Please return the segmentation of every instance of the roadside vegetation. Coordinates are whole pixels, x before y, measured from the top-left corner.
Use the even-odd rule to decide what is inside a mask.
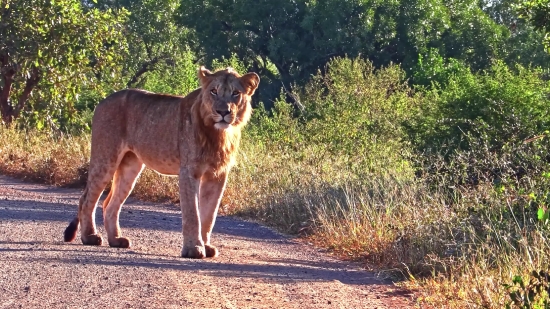
[[[187,1],[162,1],[97,1],[81,6],[82,14],[101,14],[119,51],[125,57],[104,59],[103,66],[95,67],[94,47],[111,45],[90,45],[89,64],[78,63],[78,80],[62,87],[62,74],[50,62],[43,52],[25,66],[8,66],[7,53],[11,59],[30,59],[35,55],[21,52],[27,41],[11,48],[0,33],[3,84],[12,77],[13,86],[2,112],[5,125],[0,126],[0,173],[55,185],[80,187],[85,186],[90,139],[90,121],[94,105],[109,92],[126,87],[138,87],[165,93],[184,94],[197,87],[196,73],[197,61],[215,68],[231,66],[242,72],[252,69],[261,74],[263,89],[254,100],[255,110],[250,124],[245,129],[237,166],[232,171],[220,212],[251,218],[329,249],[340,258],[354,260],[395,279],[415,293],[419,305],[440,308],[550,308],[550,84],[549,79],[550,57],[545,51],[545,2],[491,1],[492,5],[474,6],[424,1],[382,4],[366,1],[349,2],[327,1],[306,6],[304,1],[281,1],[280,7],[300,6],[286,16],[270,15],[272,19],[263,18],[270,6],[238,1],[231,10]],[[146,170],[136,185],[134,196],[151,201],[178,201],[177,180]],[[213,25],[200,18],[189,15],[200,7],[211,15],[228,19],[213,39],[206,34]],[[335,11],[349,17],[359,10],[372,15],[379,25],[340,22]],[[249,27],[269,22],[280,30],[279,36],[264,35]],[[0,14],[16,14],[9,9],[31,3],[19,0],[0,5]],[[22,105],[17,105],[28,84],[36,83]],[[19,31],[2,18],[1,31]],[[237,19],[248,11],[252,20],[240,23]],[[336,46],[322,35],[326,34],[343,42]],[[61,75],[42,83],[44,77],[56,72]],[[423,30],[410,35],[410,25]],[[126,40],[120,36],[117,27],[125,29]],[[73,2],[59,0],[58,7]],[[256,35],[239,35],[248,30]],[[413,8],[420,14],[406,14]],[[331,25],[344,27],[337,32]],[[103,33],[94,40],[108,37]]]

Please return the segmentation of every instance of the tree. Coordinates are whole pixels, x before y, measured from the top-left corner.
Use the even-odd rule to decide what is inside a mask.
[[[122,35],[120,25],[126,15],[85,9],[79,1],[71,0],[5,0],[0,3],[0,112],[4,123],[8,124],[21,115],[27,106],[30,99],[36,104],[46,104],[50,109],[61,110],[73,104],[80,86],[91,82],[93,75],[114,64],[120,59],[124,50],[124,39]]]
[[[526,19],[530,24],[534,26],[535,30],[542,32],[544,35],[544,43],[550,53],[550,0],[529,0],[521,2],[518,6],[518,10],[520,17]]]
[[[103,10],[113,10],[126,9],[130,14],[124,25],[130,58],[125,59],[123,66],[125,83],[127,87],[141,87],[144,83],[148,72],[159,70],[166,66],[173,67],[178,60],[183,57],[187,49],[187,30],[175,23],[173,16],[179,4],[179,0],[98,0],[90,6]]]
[[[213,1],[182,0],[177,19],[180,24],[193,30],[194,48],[196,53],[203,56],[207,61],[236,54],[256,71],[266,77],[280,80],[287,89],[295,83],[304,83],[319,69],[323,70],[330,59],[338,56],[361,57],[368,59],[378,68],[394,63],[401,64],[410,75],[415,67],[419,54],[425,54],[435,47],[443,56],[459,58],[469,63],[477,70],[490,66],[492,60],[500,57],[500,43],[507,30],[493,21],[481,8],[478,0],[397,0],[393,1],[373,0],[283,0],[275,1],[261,0]]]
[[[506,28],[505,39],[500,45],[501,53],[506,63],[510,65],[519,64],[526,67],[528,66],[539,67],[546,69],[550,68],[550,55],[545,51],[545,47],[542,43],[544,35],[537,31],[535,31],[533,26],[526,20],[519,17],[517,6],[518,0],[483,0],[482,8],[496,23]]]

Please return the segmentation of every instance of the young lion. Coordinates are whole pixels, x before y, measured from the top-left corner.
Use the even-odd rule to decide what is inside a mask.
[[[113,179],[112,189],[103,203],[104,220],[109,246],[127,248],[131,246],[130,239],[121,236],[119,217],[121,207],[132,190],[139,175],[145,166],[165,175],[179,175],[180,204],[182,212],[183,232],[183,242],[182,257],[195,258],[214,257],[218,255],[218,250],[210,244],[211,234],[229,171],[234,162],[240,139],[241,130],[250,118],[251,110],[250,99],[261,81],[256,73],[249,73],[241,76],[231,68],[213,73],[201,66],[198,73],[201,87],[184,97],[152,93],[134,89],[122,90],[107,97],[95,109],[92,125],[91,155],[87,185],[80,199],[78,213],[66,229],[64,235],[65,242],[73,241],[80,224],[82,242],[86,245],[102,245],[103,239],[96,231],[95,210],[100,196],[109,181]]]

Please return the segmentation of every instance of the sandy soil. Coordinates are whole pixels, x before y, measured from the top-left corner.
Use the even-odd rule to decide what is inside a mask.
[[[317,249],[277,233],[261,225],[229,217],[220,217],[216,224],[212,243],[220,248],[220,256],[214,259],[192,260],[180,258],[181,242],[181,214],[174,205],[145,203],[129,199],[122,209],[121,224],[124,235],[132,238],[133,248],[127,249],[82,246],[79,239],[73,243],[62,242],[64,229],[75,214],[81,190],[56,188],[26,183],[0,175],[0,308],[411,308],[410,296],[390,283],[379,279],[374,274],[361,270],[359,266],[336,260]],[[101,208],[97,212],[97,220],[100,231],[104,236]]]

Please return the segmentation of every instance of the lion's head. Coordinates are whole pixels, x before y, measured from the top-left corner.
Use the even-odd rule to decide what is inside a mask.
[[[252,109],[250,103],[250,98],[254,93],[259,84],[259,76],[255,73],[248,73],[241,76],[234,70],[230,68],[212,73],[204,67],[200,67],[198,74],[202,91],[202,100],[200,110],[201,116],[206,126],[212,126],[218,130],[225,130],[234,127],[240,127],[246,124],[250,117]]]

